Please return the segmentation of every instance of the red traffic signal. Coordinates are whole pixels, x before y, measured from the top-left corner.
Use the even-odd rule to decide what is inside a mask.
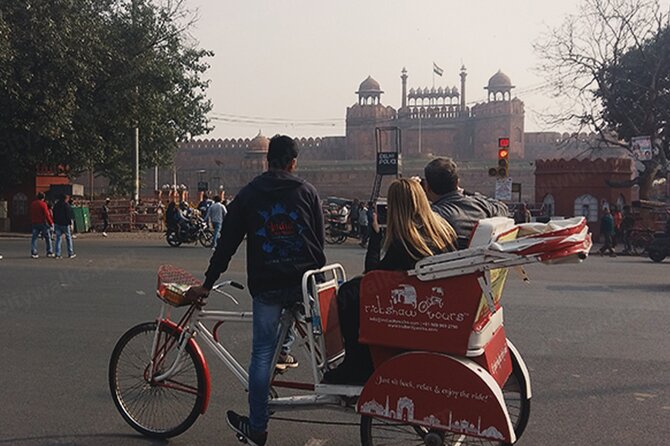
[[[502,148],[498,150],[498,176],[504,178],[509,177],[509,150],[506,148]]]
[[[507,148],[510,146],[510,142],[509,138],[499,138],[498,141],[498,147],[503,148]]]

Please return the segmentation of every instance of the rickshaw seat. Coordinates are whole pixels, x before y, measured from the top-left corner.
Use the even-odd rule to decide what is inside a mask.
[[[326,348],[325,357],[328,362],[332,362],[344,354],[344,346],[342,338],[337,301],[337,291],[339,287],[336,278],[331,280],[316,285],[319,302],[320,314],[322,329],[322,335],[324,339]]]
[[[479,280],[483,273],[477,272],[425,281],[406,272],[390,271],[373,271],[365,275],[361,284],[361,324],[359,341],[370,345],[373,358],[376,365],[401,350],[421,350],[472,356],[481,355],[485,346],[503,325],[503,313],[499,302],[507,273],[507,268],[490,270],[490,281],[496,311],[491,313]],[[473,232],[469,246],[483,245],[487,246],[494,242],[515,239],[517,231],[512,219],[501,217],[481,220]],[[431,258],[421,260],[425,264],[429,264]]]

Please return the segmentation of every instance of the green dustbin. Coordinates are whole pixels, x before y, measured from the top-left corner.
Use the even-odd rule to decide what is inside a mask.
[[[72,207],[73,213],[74,213],[75,231],[79,233],[88,232],[90,229],[90,216],[88,207]]]

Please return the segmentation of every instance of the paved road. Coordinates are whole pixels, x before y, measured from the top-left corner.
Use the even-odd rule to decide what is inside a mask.
[[[160,306],[154,295],[156,267],[162,263],[174,263],[198,274],[205,268],[210,251],[192,246],[172,250],[155,238],[131,239],[115,236],[106,239],[90,237],[76,240],[77,259],[29,259],[28,240],[0,240],[0,282],[3,290],[0,301],[0,445],[238,445],[223,419],[226,408],[245,410],[246,398],[231,374],[209,356],[213,382],[212,405],[188,432],[166,443],[148,440],[134,434],[118,415],[109,396],[106,373],[109,356],[118,337],[132,325],[155,317]],[[670,316],[670,262],[655,264],[646,259],[627,257],[591,257],[583,265],[534,266],[529,269],[532,283],[525,285],[512,276],[505,293],[506,329],[530,366],[534,392],[530,425],[518,445],[668,445],[670,440],[670,345],[668,323]],[[274,421],[271,426],[272,445],[358,445],[358,429],[354,426],[303,424]],[[328,261],[339,261],[353,274],[361,270],[363,251],[353,244],[328,248]],[[288,414],[299,418],[356,423],[356,416],[318,411]],[[250,333],[235,327],[228,334],[241,358],[248,356]],[[241,249],[227,277],[244,282],[244,255]],[[247,294],[238,293],[243,309],[251,307]],[[221,300],[220,307],[233,309],[234,304]]]

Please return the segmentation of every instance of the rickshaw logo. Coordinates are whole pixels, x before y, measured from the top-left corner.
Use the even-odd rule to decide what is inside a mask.
[[[442,287],[432,287],[430,295],[426,297],[419,296],[414,286],[407,284],[400,284],[390,291],[390,299],[384,302],[386,306],[382,305],[380,295],[376,295],[376,305],[365,305],[365,312],[368,313],[392,316],[398,316],[410,318],[415,318],[420,315],[425,315],[431,320],[438,320],[450,322],[463,322],[469,314],[464,312],[454,313],[441,311],[445,308],[445,294]],[[455,325],[448,328],[459,328]]]
[[[417,295],[416,290],[413,286],[406,284],[400,284],[398,288],[391,290],[391,301],[393,305],[401,304],[411,305],[413,309],[417,307]]]
[[[412,285],[406,284],[399,284],[399,287],[391,290],[391,301],[392,305],[397,305],[401,304],[408,305],[415,309],[418,307],[418,311],[421,313],[425,313],[434,306],[440,308],[444,308],[444,290],[440,287],[432,287],[431,296],[418,302],[416,289]]]

